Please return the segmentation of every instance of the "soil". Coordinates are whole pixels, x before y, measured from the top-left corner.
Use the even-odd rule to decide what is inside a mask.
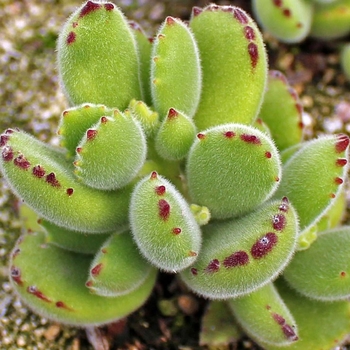
[[[207,301],[197,297],[187,290],[177,279],[175,275],[161,273],[153,293],[146,304],[127,319],[98,329],[81,330],[56,324],[31,314],[13,294],[7,279],[7,260],[11,246],[20,233],[20,226],[16,214],[16,201],[5,184],[1,181],[1,202],[5,211],[0,215],[0,280],[2,287],[0,294],[0,349],[65,349],[78,350],[95,348],[99,350],[114,349],[140,350],[147,349],[174,349],[191,350],[207,348],[198,346],[201,320]],[[66,107],[63,95],[59,92],[54,63],[54,43],[59,25],[70,12],[72,8],[67,1],[47,0],[43,2],[37,1],[24,1],[22,5],[15,5],[10,1],[4,1],[0,8],[6,14],[12,14],[18,19],[25,18],[22,11],[28,11],[28,16],[32,16],[26,25],[31,26],[32,36],[25,38],[18,38],[21,28],[9,34],[7,38],[0,38],[9,42],[7,46],[3,44],[0,52],[3,63],[6,57],[6,67],[2,74],[0,89],[2,92],[0,112],[0,125],[2,130],[12,125],[15,118],[20,127],[38,135],[41,139],[55,141],[52,137],[60,112]],[[270,60],[270,69],[278,69],[285,73],[290,82],[299,94],[305,110],[306,138],[326,132],[350,132],[350,102],[349,84],[341,70],[339,63],[339,50],[343,42],[350,41],[350,37],[330,42],[324,42],[308,39],[299,45],[286,45],[278,42],[266,34],[265,39]],[[167,15],[174,15],[188,20],[192,6],[204,6],[208,1],[172,1],[143,1],[124,1],[127,15],[131,18],[135,18],[149,30]],[[45,9],[44,15],[60,8],[50,30],[43,31],[41,18],[33,13],[32,6]],[[214,349],[260,349],[246,337],[237,341]],[[244,0],[217,3],[237,5],[251,13],[250,1]],[[39,84],[34,87],[23,82],[23,72]],[[36,60],[23,61],[23,55],[36,55]],[[16,72],[15,63],[27,66],[20,73]],[[40,95],[27,91],[40,89]],[[70,1],[76,6],[81,1]],[[151,15],[147,17],[147,11],[151,11]],[[21,26],[21,22],[14,25]],[[37,112],[30,111],[36,108]]]

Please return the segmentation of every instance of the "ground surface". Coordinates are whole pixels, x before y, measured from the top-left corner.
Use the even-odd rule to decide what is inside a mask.
[[[0,5],[0,127],[2,131],[10,126],[18,126],[52,143],[57,142],[54,135],[61,111],[68,106],[58,84],[55,66],[55,42],[58,31],[65,19],[80,2],[75,0],[27,0],[21,1],[1,0]],[[342,41],[324,43],[308,40],[300,46],[288,46],[279,44],[272,38],[266,36],[267,46],[270,57],[270,68],[282,70],[300,95],[305,109],[305,121],[308,136],[324,132],[350,132],[350,100],[349,85],[340,70],[338,52]],[[108,340],[112,349],[198,349],[198,336],[200,328],[200,319],[205,309],[206,301],[197,298],[185,289],[172,275],[161,274],[154,292],[145,306],[130,316],[128,320],[102,329],[93,329],[88,332],[90,341],[95,344],[95,349],[104,349],[102,340]],[[33,314],[14,296],[7,277],[8,271],[7,264],[9,253],[20,232],[20,225],[15,211],[16,202],[5,183],[0,179],[0,277],[0,349],[51,349],[93,349],[84,331],[52,323]],[[204,6],[206,1],[124,1],[117,2],[126,10],[128,17],[140,21],[151,36],[153,23],[159,23],[167,14],[188,19],[191,5]],[[256,349],[255,345],[246,338],[238,343],[229,345],[222,349]],[[250,11],[249,1],[242,0],[229,2]]]

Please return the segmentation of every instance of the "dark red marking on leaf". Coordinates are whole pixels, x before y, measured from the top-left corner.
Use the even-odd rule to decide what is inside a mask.
[[[291,10],[286,8],[287,9],[284,9],[282,13],[283,13],[284,16],[289,18],[290,16],[291,18],[292,12],[291,14]]]
[[[330,198],[335,198],[337,196],[333,193],[331,193],[330,196]]]
[[[101,5],[92,1],[88,1],[85,6],[81,9],[79,16],[80,18],[85,16],[89,14],[94,11],[98,10],[101,6]]]
[[[28,286],[27,291],[28,293],[32,294],[38,298],[46,302],[52,302],[49,298],[40,291],[34,286]]]
[[[254,43],[252,42],[248,44],[248,52],[250,56],[251,62],[252,67],[255,68],[258,62],[259,58],[259,53],[258,46]]]
[[[192,8],[192,17],[196,17],[197,16],[203,12],[203,9],[199,7],[195,6]]]
[[[301,130],[302,129],[304,128],[304,124],[301,120],[298,124],[298,126]]]
[[[95,277],[99,275],[103,267],[103,265],[104,264],[100,263],[98,264],[94,267],[91,270],[91,274]]]
[[[72,309],[66,305],[63,301],[57,301],[55,304],[56,307],[58,308],[65,309],[67,310],[72,311]]]
[[[254,135],[242,134],[240,137],[243,142],[244,140],[244,142],[258,145],[262,143],[261,142],[260,139],[256,136]]]
[[[288,211],[289,207],[289,201],[287,197],[283,197],[280,205],[278,209],[281,211],[286,212]]]
[[[346,276],[346,272],[344,271],[343,270],[340,274],[340,276],[344,278]]]
[[[89,288],[90,287],[92,287],[93,283],[94,282],[90,280],[86,282],[85,285],[85,286]]]
[[[202,133],[198,133],[197,136],[198,139],[201,140],[205,139],[206,137],[206,135]]]
[[[21,251],[20,248],[17,248],[13,251],[12,255],[12,259],[14,259],[18,256]]]
[[[228,131],[224,133],[224,136],[229,139],[233,138],[235,135],[236,134],[232,131]]]
[[[46,172],[45,172],[44,168],[40,165],[37,165],[33,167],[32,172],[35,177],[40,178],[44,177]]]
[[[6,128],[5,134],[11,134],[15,132],[16,131],[10,128],[8,128],[7,130]]]
[[[168,112],[168,116],[167,114],[168,119],[172,119],[177,117],[179,114],[174,108],[170,108]]]
[[[340,134],[338,135],[337,136],[337,140],[335,145],[336,151],[337,153],[341,153],[345,151],[349,144],[349,140],[350,141],[348,136],[344,134]]]
[[[224,259],[223,264],[226,268],[229,268],[239,266],[243,266],[248,264],[249,262],[249,258],[248,254],[244,251],[237,251],[232,254]]]
[[[276,183],[277,182],[281,181],[280,180],[280,179],[277,175],[275,178]]]
[[[9,146],[5,146],[2,151],[2,157],[4,161],[11,161],[13,159],[14,155],[12,148]]]
[[[77,153],[81,153],[82,151],[82,147],[77,147],[76,150]]]
[[[269,159],[273,156],[272,155],[271,152],[267,151],[265,153],[265,157]]]
[[[101,251],[104,255],[105,254],[108,252],[106,248],[102,248]]]
[[[273,0],[273,4],[277,7],[281,7],[283,4],[282,0]]]
[[[52,172],[46,176],[46,182],[50,184],[51,186],[56,187],[60,187],[60,184],[56,177],[55,173]]]
[[[337,159],[336,164],[336,166],[343,167],[347,164],[347,159],[343,159],[339,158],[341,159]]]
[[[68,188],[66,191],[66,192],[68,196],[72,196],[74,192],[74,189],[72,188]]]
[[[220,267],[220,263],[218,259],[213,259],[212,262],[211,260],[205,270],[206,272],[213,273],[218,271]]]
[[[23,285],[23,282],[21,278],[21,270],[18,268],[14,266],[11,267],[11,272],[10,272],[12,280],[17,284],[21,286]]]
[[[251,249],[251,253],[254,259],[258,259],[262,258],[268,254],[274,247],[277,243],[278,239],[278,237],[275,233],[269,232],[259,239],[256,242],[252,247]]]
[[[158,202],[158,210],[160,218],[164,221],[165,221],[169,218],[170,212],[170,205],[166,200],[162,199],[161,198]]]
[[[9,139],[9,136],[7,135],[2,134],[0,137],[0,147],[1,147],[5,146]]]
[[[177,227],[176,227],[172,229],[172,233],[176,235],[180,234],[182,232],[181,228]]]
[[[112,11],[114,8],[114,4],[110,3],[105,3],[107,4],[104,4],[105,9],[108,11]]]
[[[245,12],[238,8],[235,8],[233,14],[235,19],[239,21],[242,24],[247,24],[249,23],[249,19]]]
[[[153,180],[157,179],[158,175],[156,171],[153,171],[151,174],[150,179]]]
[[[73,22],[72,25],[73,28],[76,28],[78,26],[78,22]]]
[[[76,41],[76,33],[72,31],[68,34],[66,41],[67,44],[70,45]]]
[[[335,184],[340,185],[343,183],[343,179],[339,177],[336,177],[334,180]]]
[[[93,129],[88,129],[86,133],[87,137],[88,142],[89,141],[93,140],[96,136],[97,134],[97,130]]]
[[[160,185],[160,186],[155,187],[155,191],[157,195],[161,196],[165,194],[166,190],[166,187],[164,185]]]
[[[69,114],[70,114],[68,110],[66,110],[62,113],[63,117],[65,117]]]
[[[193,251],[189,251],[188,256],[191,257],[196,257],[198,254],[197,253]]]
[[[106,124],[108,120],[109,119],[105,116],[102,116],[100,119],[100,120],[102,124]]]
[[[285,228],[286,224],[286,217],[282,214],[277,214],[273,216],[272,221],[273,228],[278,231],[282,231]]]
[[[234,13],[234,7],[232,6],[222,6],[221,9],[224,13],[225,12]]]
[[[255,40],[255,32],[253,28],[249,26],[245,26],[244,29],[244,34],[246,39],[249,40]]]
[[[14,164],[20,168],[26,170],[30,167],[30,162],[22,155],[20,155],[14,159]]]
[[[284,325],[286,322],[284,318],[280,315],[275,313],[272,313],[272,316],[275,321],[280,325]]]
[[[296,103],[295,106],[297,110],[299,115],[302,115],[303,109],[303,108],[302,104],[298,103]],[[303,126],[302,122],[301,124],[301,128]],[[299,126],[300,128],[300,124],[299,122]]]
[[[196,276],[198,274],[198,270],[195,268],[191,268],[191,270],[190,270],[192,274],[192,275]]]
[[[292,341],[297,341],[299,339],[294,330],[290,325],[286,324],[285,324],[281,327],[283,332],[288,339]]]
[[[206,9],[209,11],[217,11],[219,8],[219,6],[214,4],[212,4]]]
[[[261,118],[257,118],[256,121],[257,124],[262,125],[263,123],[262,119]]]
[[[176,23],[174,22],[176,22],[174,18],[170,16],[168,16],[167,15],[166,20],[167,25],[172,25]]]

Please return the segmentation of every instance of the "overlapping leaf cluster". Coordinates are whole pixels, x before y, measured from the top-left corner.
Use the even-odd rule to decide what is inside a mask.
[[[311,141],[303,142],[302,107],[295,91],[280,72],[268,71],[266,54],[260,32],[248,14],[237,7],[210,5],[202,9],[194,7],[189,24],[168,16],[151,41],[135,23],[130,23],[113,3],[88,1],[73,13],[63,28],[58,41],[58,62],[62,86],[72,107],[63,112],[58,131],[61,141],[60,148],[50,146],[20,130],[8,129],[0,137],[2,152],[0,162],[2,172],[16,194],[27,204],[21,208],[27,230],[16,244],[11,257],[10,279],[23,300],[37,312],[60,322],[83,326],[104,324],[126,316],[145,302],[153,288],[158,270],[174,273],[195,293],[213,300],[203,321],[200,343],[215,344],[221,336],[218,324],[227,310],[236,318],[222,337],[228,339],[235,328],[235,322],[258,343],[270,349],[288,346],[293,349],[306,349],[310,343],[328,349],[344,337],[350,324],[348,298],[350,291],[348,253],[349,227],[339,227],[345,207],[344,187],[347,178],[349,137],[345,135],[325,135]],[[31,218],[39,215],[39,225]],[[334,326],[329,328],[330,316]]]

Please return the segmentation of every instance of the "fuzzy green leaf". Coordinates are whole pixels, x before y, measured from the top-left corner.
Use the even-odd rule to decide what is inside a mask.
[[[129,25],[120,10],[112,3],[103,3],[91,1],[87,1],[71,15],[59,35],[57,48],[58,54],[58,63],[61,82],[64,90],[72,105],[89,102],[122,109],[126,108],[132,98],[141,99],[141,88],[139,78],[139,59],[135,40]]]
[[[293,208],[289,205],[287,199],[281,201],[265,204],[255,211],[241,218],[213,223],[203,227],[203,243],[199,256],[195,263],[180,273],[183,280],[194,292],[212,299],[232,298],[247,294],[265,285],[275,278],[285,267],[292,257],[295,247],[298,228],[296,214]]]
[[[232,6],[220,6],[212,4],[201,10],[195,9],[190,20],[190,27],[193,31],[200,53],[203,78],[203,84],[200,102],[194,120],[199,130],[203,130],[209,127],[221,124],[234,122],[246,124],[251,124],[256,117],[260,107],[265,89],[267,74],[267,58],[261,34],[253,20],[240,8]]]
[[[344,226],[319,233],[316,241],[307,250],[296,253],[292,261],[284,272],[284,277],[291,286],[301,293],[309,297],[322,300],[332,300],[347,299],[350,295],[350,263],[349,259],[350,253],[350,226]]]
[[[236,299],[230,299],[227,302],[238,322],[251,338],[260,343],[282,346],[287,346],[298,340],[298,331],[296,323],[292,315],[280,296],[273,284],[270,283],[265,286],[250,294]]]
[[[76,167],[75,173],[85,184],[94,188],[109,190],[121,188],[131,182],[143,165],[146,157],[147,148],[145,136],[139,123],[132,117],[123,115],[119,110],[114,110],[113,117],[101,117],[100,121],[87,131],[77,148],[77,156],[74,164]]]
[[[302,41],[309,34],[312,20],[313,10],[313,6],[310,1],[300,0],[285,0],[281,1],[269,0],[253,0],[253,11],[258,21],[266,31],[270,32],[274,36],[282,42],[291,43],[297,43]]]
[[[273,194],[277,187],[281,177],[281,171],[279,155],[271,139],[261,132],[253,127],[237,124],[225,124],[207,130],[198,134],[197,138],[189,152],[186,171],[190,195],[193,202],[208,207],[213,218],[229,218],[247,213],[266,200]]]
[[[183,112],[190,117],[192,117],[197,107],[201,91],[201,75],[198,51],[196,43],[190,30],[181,20],[171,17],[167,17],[158,32],[153,44],[151,67],[151,87],[152,97],[155,108],[159,114],[162,121],[167,114],[169,108],[174,108]]]
[[[349,139],[347,135],[332,135],[328,136],[322,136],[317,139],[308,142],[287,161],[283,168],[283,177],[279,187],[276,193],[276,197],[287,196],[297,211],[299,218],[301,231],[306,231],[318,222],[332,204],[337,196],[341,193],[346,176],[348,167],[347,163]]]
[[[142,285],[154,269],[141,255],[133,239],[130,231],[120,232],[115,233],[103,244],[90,265],[89,279],[87,285],[91,292],[104,296],[113,297],[129,293]]]
[[[111,298],[107,298],[91,294],[85,285],[86,277],[91,260],[91,256],[70,252],[51,245],[45,244],[45,237],[43,233],[34,233],[22,236],[13,250],[10,266],[10,279],[14,288],[28,306],[40,314],[61,323],[83,326],[105,324],[125,317],[143,304],[148,297],[154,285],[156,276],[155,271],[150,274],[142,285],[128,295]]]
[[[132,195],[130,205],[130,223],[132,232],[135,240],[141,252],[152,264],[165,271],[174,272],[181,270],[193,263],[198,255],[201,243],[201,231],[185,200],[173,185],[154,171],[150,176],[148,176],[139,182],[135,188]]]

